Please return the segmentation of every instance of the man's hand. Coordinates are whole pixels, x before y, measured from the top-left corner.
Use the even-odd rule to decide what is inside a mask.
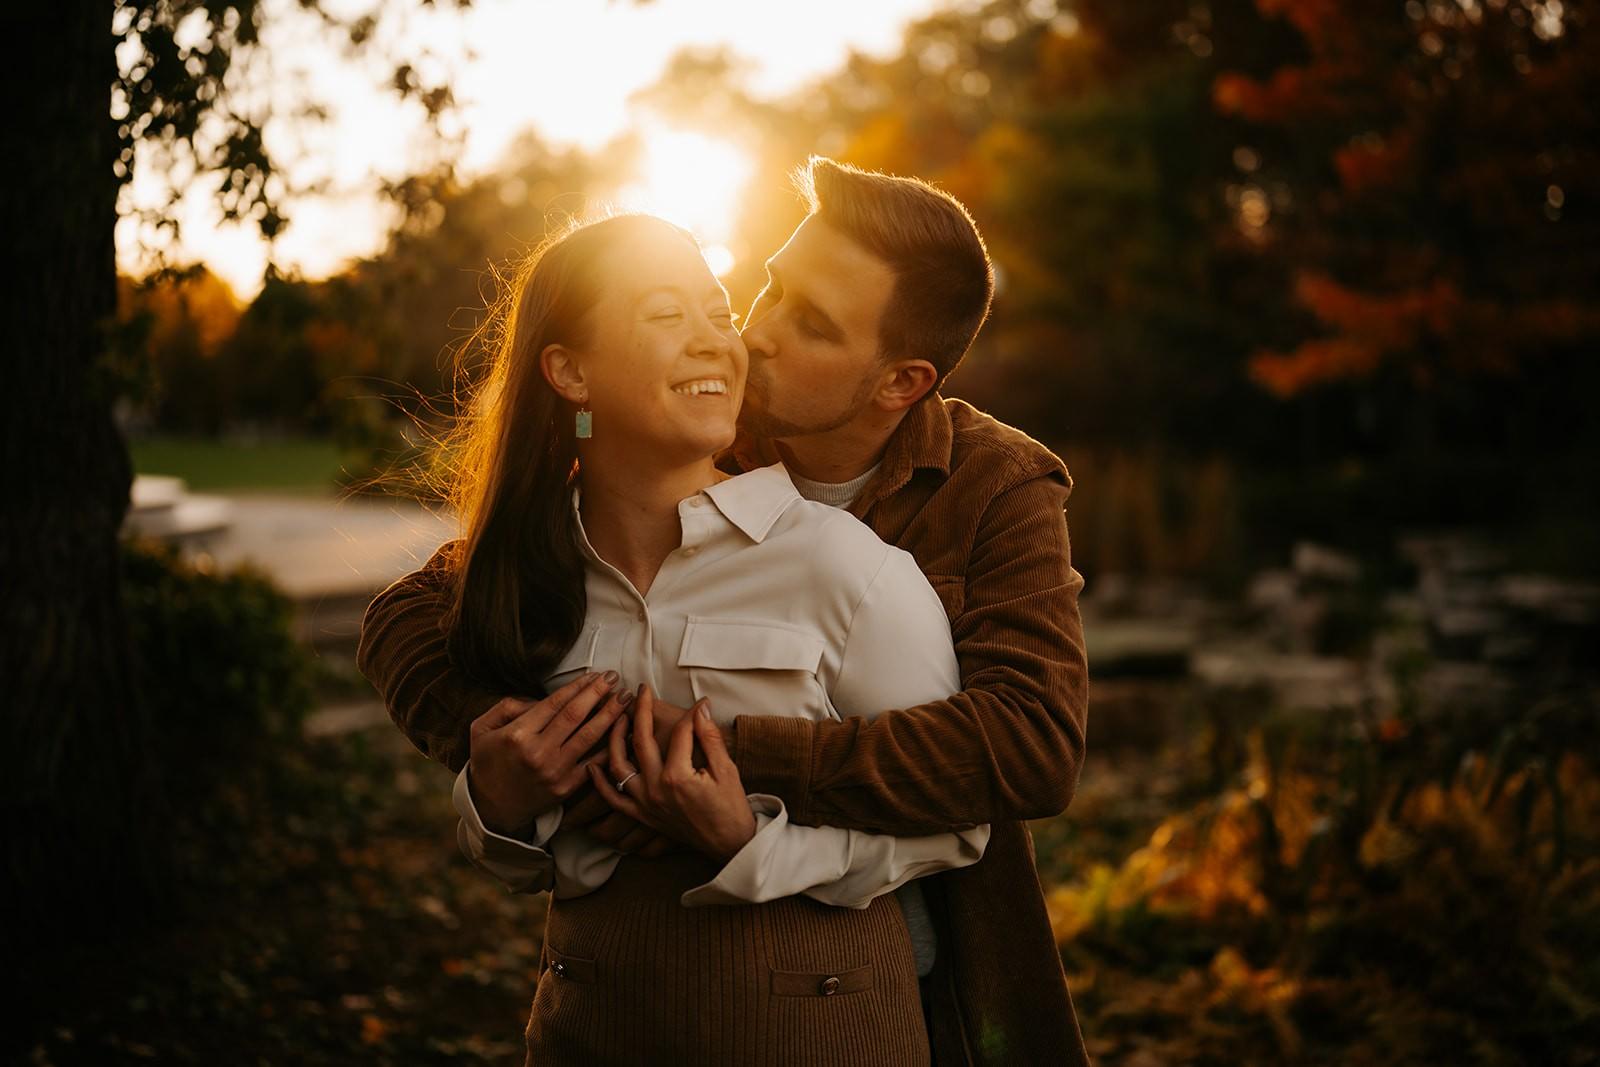
[[[676,728],[690,713],[691,709],[682,708],[656,697],[652,705],[652,732],[656,745],[662,751],[669,749],[671,738]],[[706,754],[702,746],[697,746],[691,755],[696,768],[706,767]],[[730,732],[720,727],[714,727],[722,732],[725,743]]]
[[[566,803],[561,824],[563,828],[581,828],[590,837],[623,853],[653,858],[680,850],[683,846],[677,841],[612,808],[591,781],[569,797]]]
[[[537,816],[555,806],[581,786],[586,778],[585,763],[632,698],[632,692],[613,690],[619,678],[615,672],[584,674],[544,699],[534,702],[506,697],[473,722],[470,732],[469,784],[473,803],[488,830],[507,836],[523,837]]]
[[[587,783],[569,798],[563,814],[562,827],[580,828],[592,838],[621,852],[653,858],[682,849],[682,843],[624,813],[614,810],[593,783]],[[664,733],[661,725],[663,721],[675,725],[689,714],[688,710],[657,699],[653,704],[655,729],[663,747],[670,736],[670,725]],[[632,724],[625,713],[622,721],[627,721],[625,737],[632,737]],[[616,773],[608,770],[614,782],[628,772]]]
[[[655,743],[659,750],[666,751],[669,747],[673,731],[681,721],[690,714],[690,709],[682,708],[656,697],[652,704],[652,732]]]
[[[573,795],[563,814],[562,827],[583,829],[589,836],[621,852],[649,857],[664,855],[682,847],[680,841],[621,812],[614,810],[597,788],[590,784]],[[657,698],[652,703],[652,731],[659,749],[668,749],[673,729],[690,715],[690,710]],[[692,754],[696,766],[705,767],[703,748],[697,747]],[[612,771],[612,781],[620,780],[627,772]],[[629,728],[624,739],[631,739],[633,731]]]
[[[625,791],[619,791],[595,761],[588,765],[589,776],[600,793],[615,810],[682,841],[713,858],[726,862],[755,835],[756,823],[735,764],[729,756],[723,736],[710,717],[707,701],[702,700],[674,726],[664,758],[654,736],[653,693],[643,685],[634,706],[632,733],[637,772],[626,750],[627,721],[613,723],[610,738],[610,772],[629,781]],[[692,756],[697,743],[704,752],[706,766],[697,769]]]

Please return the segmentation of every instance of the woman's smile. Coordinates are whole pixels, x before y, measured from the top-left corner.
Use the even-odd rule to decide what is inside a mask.
[[[728,385],[726,379],[718,377],[708,377],[695,379],[672,386],[670,391],[692,398],[697,398],[705,396],[717,396],[726,397],[728,393]]]

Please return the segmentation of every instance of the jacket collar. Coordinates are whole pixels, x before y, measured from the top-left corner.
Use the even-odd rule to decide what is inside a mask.
[[[907,413],[886,446],[878,474],[850,506],[850,512],[860,519],[877,502],[899,491],[920,470],[931,470],[948,478],[953,440],[953,424],[942,396],[935,391],[913,406]]]

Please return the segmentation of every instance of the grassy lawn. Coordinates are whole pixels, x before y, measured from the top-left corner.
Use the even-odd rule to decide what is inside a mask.
[[[158,437],[131,442],[130,448],[136,472],[182,477],[190,488],[196,490],[328,490],[334,488],[346,458],[335,442],[313,439],[291,439],[246,443],[201,439]]]

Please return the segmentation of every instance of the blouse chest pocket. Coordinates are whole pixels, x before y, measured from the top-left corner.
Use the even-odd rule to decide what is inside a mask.
[[[545,690],[547,695],[555,691],[593,668],[599,641],[600,625],[594,624],[585,627],[573,645],[566,654],[552,669],[545,679]]]
[[[731,723],[738,714],[793,716],[815,720],[837,718],[817,675],[825,645],[823,637],[811,632],[763,622],[689,617],[677,663],[688,674],[695,699],[709,699],[713,716],[719,723]]]

